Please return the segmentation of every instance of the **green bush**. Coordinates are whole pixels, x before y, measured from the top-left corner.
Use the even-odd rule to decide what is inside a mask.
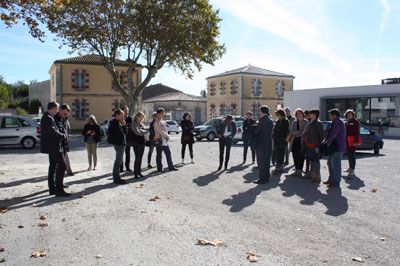
[[[20,107],[17,107],[16,109],[16,113],[19,115],[27,115],[27,111],[24,109]]]

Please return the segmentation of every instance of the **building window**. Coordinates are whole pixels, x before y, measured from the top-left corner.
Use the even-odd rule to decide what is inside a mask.
[[[227,107],[225,103],[221,103],[220,106],[219,114],[222,115],[226,115],[227,113]]]
[[[76,90],[85,90],[89,89],[89,74],[86,70],[80,69],[75,69],[73,73],[72,74],[72,88]]]
[[[256,119],[257,118],[259,117],[259,109],[261,106],[259,102],[253,102],[252,105],[252,112]]]
[[[72,109],[73,113],[73,117],[77,120],[84,120],[89,117],[89,104],[86,99],[78,100],[80,99],[75,99],[72,105],[73,107]]]
[[[232,95],[234,95],[238,93],[238,81],[235,79],[231,81],[230,86],[230,90]]]
[[[261,80],[257,79],[254,79],[251,83],[252,95],[255,96],[260,96],[262,92],[261,91],[262,89],[261,84],[262,86]]]
[[[233,115],[237,115],[237,104],[235,103],[231,103],[230,108],[230,114]]]
[[[220,95],[226,95],[226,81],[224,80],[223,79],[220,83]]]
[[[120,85],[124,90],[127,90],[128,88],[128,76],[126,72],[122,71],[116,71],[117,78]],[[111,81],[113,82],[113,90],[116,90],[117,88],[117,87],[114,82],[115,81]]]
[[[285,82],[282,80],[278,80],[275,85],[276,96],[279,97],[283,97],[285,88]]]
[[[211,103],[210,106],[210,117],[215,117],[216,115],[216,105],[213,103]]]
[[[215,96],[216,94],[216,84],[215,82],[211,82],[210,85],[209,92],[210,96]]]

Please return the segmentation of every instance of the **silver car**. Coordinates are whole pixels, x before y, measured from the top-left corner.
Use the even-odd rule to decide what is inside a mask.
[[[34,148],[36,144],[40,142],[41,131],[40,127],[37,123],[30,119],[26,117],[22,116],[16,116],[0,115],[0,145],[22,145],[22,147],[26,149],[30,149]]]

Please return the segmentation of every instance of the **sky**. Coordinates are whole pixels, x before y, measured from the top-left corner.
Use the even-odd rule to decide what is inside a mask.
[[[225,44],[227,51],[214,65],[203,65],[201,72],[197,72],[192,80],[188,79],[179,72],[167,67],[159,71],[150,84],[161,83],[194,95],[199,95],[201,90],[206,89],[206,77],[251,64],[251,65],[295,76],[294,89],[305,89],[380,84],[382,78],[400,77],[400,51],[399,47],[400,33],[400,1],[396,0],[228,0],[211,0],[213,7],[219,9],[222,20],[220,24],[220,42]],[[59,43],[50,35],[44,43],[32,38],[25,27],[19,24],[10,29],[0,23],[0,75],[8,82],[42,80],[49,79],[48,71],[53,61],[70,56],[67,46],[59,50]]]

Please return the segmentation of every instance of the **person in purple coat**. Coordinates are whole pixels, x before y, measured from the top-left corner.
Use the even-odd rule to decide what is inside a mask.
[[[342,156],[346,151],[346,130],[344,122],[340,119],[340,113],[338,109],[333,109],[329,111],[329,118],[332,122],[331,126],[323,143],[327,144],[328,161],[329,175],[329,179],[323,183],[330,187],[340,187],[340,184],[342,172],[341,164]]]

